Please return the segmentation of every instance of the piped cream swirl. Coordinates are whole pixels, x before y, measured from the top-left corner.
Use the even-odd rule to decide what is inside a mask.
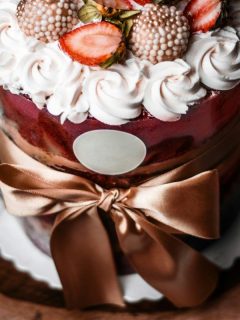
[[[23,35],[18,26],[15,14],[16,10],[16,1],[0,2],[0,85],[16,87],[15,79],[12,77],[15,69],[17,65],[21,59],[26,53],[31,52],[37,48],[41,46],[35,39],[31,38],[27,38]]]
[[[71,64],[70,59],[62,53],[53,45],[47,45],[42,48],[34,52],[30,52],[24,55],[21,60],[21,64],[17,65],[15,73],[15,81],[19,81],[22,85],[22,91],[26,94],[30,95],[34,103],[40,108],[41,108],[46,104],[47,100],[53,93],[58,84],[63,78],[67,76],[65,66],[70,63]],[[64,94],[62,97],[64,98]]]
[[[206,90],[201,87],[199,83],[199,77],[191,68],[187,63],[180,59],[174,60],[176,61],[162,62],[151,67],[149,76],[150,76],[145,92],[143,104],[150,114],[162,121],[176,121],[180,119],[182,114],[186,114],[189,108],[189,105],[206,95]]]
[[[82,94],[83,86],[90,72],[88,68],[76,62],[70,63],[66,63],[64,72],[67,76],[60,81],[56,86],[53,95],[51,95],[47,103],[47,108],[50,113],[56,116],[61,115],[61,121],[62,123],[67,119],[74,123],[80,123],[87,119],[89,108],[85,102]]]
[[[201,82],[209,88],[217,90],[229,90],[236,86],[240,81],[240,46],[239,39],[234,29],[230,27],[225,27],[227,28],[215,32],[204,34],[197,34],[193,37],[186,55],[186,60],[194,69],[199,75]]]
[[[96,70],[92,71],[86,82],[83,92],[84,92],[84,99],[89,106],[90,114],[97,119],[107,124],[114,125],[121,125],[139,116],[142,110],[141,105],[145,88],[146,79],[143,73],[143,65],[132,58],[126,61],[125,65],[115,64],[107,70]]]

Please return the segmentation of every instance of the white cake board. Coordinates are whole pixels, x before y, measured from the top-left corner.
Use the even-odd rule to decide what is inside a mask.
[[[16,268],[21,271],[29,273],[34,279],[46,282],[51,287],[57,289],[61,289],[61,285],[52,259],[40,251],[31,241],[26,234],[18,220],[7,213],[3,205],[2,200],[0,200],[0,250],[2,257],[13,262]],[[240,214],[224,237],[209,247],[203,252],[205,256],[215,263],[220,267],[224,269],[230,268],[235,259],[240,256]],[[162,298],[163,296],[149,285],[138,275],[134,273],[134,275],[123,276],[119,277],[120,282],[124,293],[124,299],[128,302],[138,302],[144,299],[155,301]]]

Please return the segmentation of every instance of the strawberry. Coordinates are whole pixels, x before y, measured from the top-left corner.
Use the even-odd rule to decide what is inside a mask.
[[[202,32],[206,32],[214,28],[217,24],[222,14],[223,9],[223,5],[225,1],[221,0],[191,0],[186,7],[184,11],[185,15],[187,15],[189,18],[190,23],[192,32],[196,32],[200,31]]]
[[[83,64],[91,66],[100,66],[106,68],[112,64],[121,60],[126,52],[125,45],[123,39],[123,35],[120,29],[114,25],[108,22],[103,21],[101,22],[93,23],[82,26],[67,33],[60,38],[60,45],[64,52],[66,52],[72,59],[77,61]]]
[[[129,0],[95,0],[97,3],[105,7],[117,9],[126,10],[131,10],[132,8],[132,6]]]
[[[142,6],[146,5],[146,4],[154,2],[151,0],[135,0],[136,3]]]

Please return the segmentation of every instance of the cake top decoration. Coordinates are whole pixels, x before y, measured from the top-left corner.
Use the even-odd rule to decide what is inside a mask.
[[[182,12],[177,10],[176,7],[161,6],[152,4],[147,4],[142,12],[134,20],[133,26],[130,39],[130,48],[134,54],[136,56],[143,60],[148,60],[152,63],[155,64],[162,61],[171,60],[182,57],[183,53],[186,51],[189,37],[189,26],[188,19],[184,16]]]
[[[71,30],[79,21],[77,15],[79,4],[79,0],[33,0],[21,0],[17,7],[17,13],[16,13],[19,25],[22,31],[28,36],[32,36],[41,41],[46,42],[52,42],[57,40],[64,34]]]
[[[223,0],[192,0],[187,3],[186,9],[185,7],[184,13],[189,19],[191,27],[192,32],[206,32],[210,30],[221,26],[222,23],[227,16],[228,12],[227,11],[227,2],[229,1]]]
[[[43,42],[53,42],[58,40],[63,51],[79,63],[91,66],[99,66],[106,68],[117,62],[122,62],[128,46],[135,56],[143,60],[147,60],[154,64],[167,60],[171,61],[182,57],[187,48],[190,34],[190,27],[192,32],[206,32],[213,28],[216,28],[225,16],[226,8],[226,1],[220,0],[205,1],[199,0],[184,1],[186,5],[183,12],[172,6],[180,1],[170,0],[158,0],[156,5],[149,0],[140,0],[141,10],[135,10],[137,5],[132,4],[129,0],[85,0],[83,4],[77,0],[72,1],[68,0],[21,0],[18,5],[16,13],[20,29],[28,36],[32,36]],[[73,30],[79,22],[80,26],[76,30]]]
[[[68,33],[61,37],[60,42],[61,48],[74,60],[86,65],[93,66],[100,66],[104,68],[108,67],[114,63],[122,60],[125,54],[126,50],[125,43],[123,38],[123,34],[120,29],[113,24],[105,21],[101,21],[101,22],[89,24],[80,27]]]
[[[240,10],[234,1],[213,0],[209,1],[203,0],[161,0],[154,3],[149,0],[97,0],[75,1],[63,0],[0,0],[0,85],[14,93],[27,95],[40,108],[46,107],[53,116],[60,116],[61,123],[67,120],[76,123],[81,123],[89,116],[110,125],[121,125],[142,115],[144,111],[162,121],[177,121],[196,103],[207,94],[211,94],[212,90],[228,90],[240,83],[240,42],[236,31],[237,21],[234,17]],[[227,8],[232,20],[225,20]],[[233,20],[234,28],[230,27]]]

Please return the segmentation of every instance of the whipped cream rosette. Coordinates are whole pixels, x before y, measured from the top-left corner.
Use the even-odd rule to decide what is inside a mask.
[[[68,58],[63,55],[58,49],[53,46],[46,46],[36,51],[31,53],[25,54],[21,61],[16,67],[15,75],[17,79],[21,83],[24,93],[29,95],[37,106],[41,108],[46,104],[47,98],[52,95],[58,83],[68,75],[64,71],[66,63],[68,63]],[[57,77],[52,75],[58,75]]]
[[[235,30],[230,27],[226,27],[226,28],[215,32],[204,34],[197,34],[193,36],[188,50],[186,54],[186,60],[194,69],[199,76],[202,83],[211,89],[220,90],[228,90],[236,86],[240,80],[240,52],[239,39]]]
[[[173,61],[160,63],[151,67],[149,71],[149,75],[150,77],[145,91],[143,104],[148,111],[155,117],[163,121],[175,121],[179,120],[182,114],[186,114],[189,108],[189,105],[206,95],[206,90],[200,86],[198,76],[187,63],[180,59]]]
[[[85,84],[83,93],[87,103],[88,103],[91,115],[95,117],[96,119],[108,124],[115,125],[120,125],[125,123],[131,119],[138,117],[141,113],[142,109],[141,104],[143,98],[146,81],[146,78],[143,73],[144,65],[132,59],[126,61],[125,65],[116,64],[107,70],[93,70],[89,76]]]
[[[15,14],[16,9],[16,5],[14,1],[9,1],[8,3],[4,2],[0,2],[0,84],[6,86],[10,86],[13,90],[17,86],[15,80],[13,76],[14,70],[22,56],[24,56],[26,52],[31,52],[37,48],[35,47],[41,47],[41,44],[33,38],[28,38],[23,34],[21,32],[18,26]]]
[[[89,107],[82,98],[82,93],[84,82],[89,75],[90,69],[76,62],[73,62],[69,60],[64,68],[64,71],[61,78],[59,82],[55,88],[54,93],[50,97],[47,102],[47,108],[49,112],[53,115],[57,116],[61,115],[61,121],[62,123],[67,119],[74,123],[80,123],[87,119]]]

